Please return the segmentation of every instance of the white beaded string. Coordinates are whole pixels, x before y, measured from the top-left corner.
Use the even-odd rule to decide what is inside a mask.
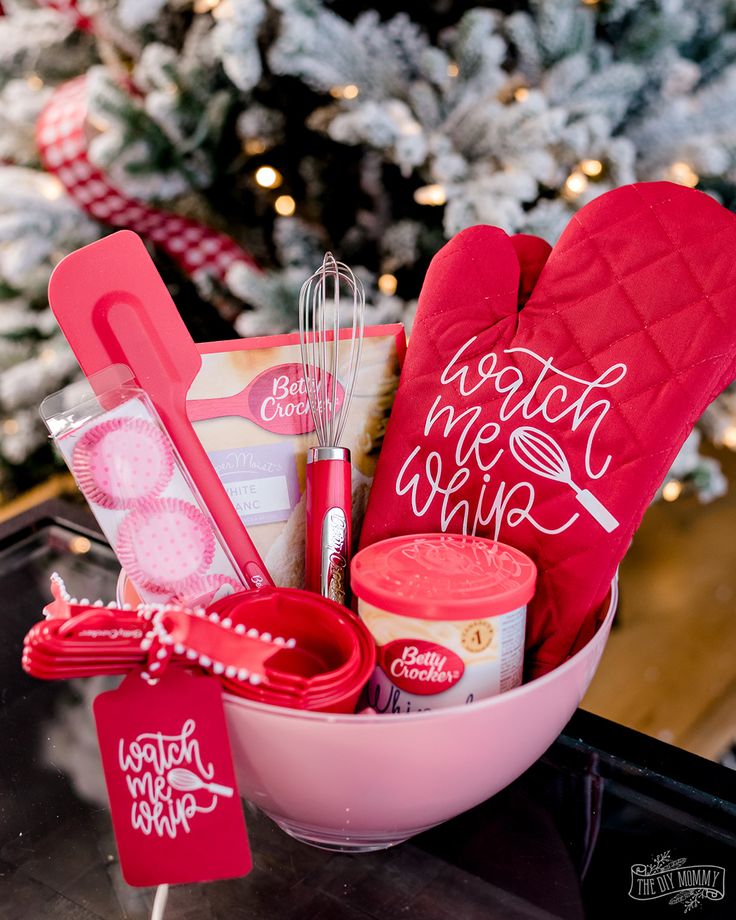
[[[250,672],[245,668],[237,668],[215,660],[176,640],[167,632],[164,622],[167,611],[183,609],[174,605],[141,605],[138,609],[139,615],[145,620],[150,622],[151,628],[145,635],[140,648],[149,655],[148,669],[141,674],[142,678],[152,685],[156,683],[159,675],[154,672],[162,670],[173,651],[178,655],[184,655],[188,661],[196,662],[206,670],[210,670],[217,676],[224,675],[228,678],[250,683],[255,686],[260,684],[264,678],[259,674]],[[190,614],[209,621],[239,636],[245,635],[249,638],[287,648],[295,648],[296,640],[292,638],[286,639],[280,635],[274,638],[270,632],[259,633],[254,627],[249,629],[243,624],[233,625],[230,617],[221,619],[217,613],[208,614],[202,607],[192,609]],[[150,654],[156,644],[161,645],[151,663]]]

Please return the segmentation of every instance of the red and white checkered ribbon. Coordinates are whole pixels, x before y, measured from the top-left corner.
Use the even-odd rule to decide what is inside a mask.
[[[114,227],[130,229],[151,240],[165,251],[194,279],[205,275],[223,279],[230,266],[238,260],[255,265],[253,258],[227,235],[212,230],[192,220],[156,209],[117,191],[102,172],[88,159],[86,130],[87,100],[86,74],[62,85],[57,89],[40,115],[36,133],[38,147],[44,167],[59,179],[71,197],[93,217]]]

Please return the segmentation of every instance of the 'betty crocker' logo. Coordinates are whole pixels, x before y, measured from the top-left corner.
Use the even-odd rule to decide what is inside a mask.
[[[252,421],[264,429],[277,434],[304,434],[314,430],[314,426],[307,387],[301,364],[287,363],[265,370],[252,381],[248,393],[248,404]],[[320,403],[325,403],[328,414],[334,391],[336,402],[335,413],[341,408],[344,398],[343,386],[326,371],[322,385],[317,384],[315,398],[318,410],[322,412]]]
[[[388,643],[379,650],[379,663],[392,682],[400,689],[416,695],[430,695],[440,693],[455,685],[464,673],[464,662],[457,654],[442,646],[426,640],[400,639]]]

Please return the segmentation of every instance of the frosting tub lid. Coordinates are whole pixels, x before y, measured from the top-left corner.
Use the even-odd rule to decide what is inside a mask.
[[[435,533],[401,536],[381,541],[363,549],[354,557],[351,567],[352,589],[358,598],[377,607],[400,615],[439,620],[453,620],[500,615],[525,605],[533,596],[536,579],[536,566],[528,556],[513,547],[484,538],[454,534]]]

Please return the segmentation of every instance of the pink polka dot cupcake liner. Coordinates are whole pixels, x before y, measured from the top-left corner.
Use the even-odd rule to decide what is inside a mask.
[[[160,495],[169,483],[174,473],[174,457],[164,435],[156,425],[142,418],[113,418],[95,425],[80,438],[74,448],[72,458],[72,470],[81,490],[88,499],[104,508],[112,510],[135,508]]]
[[[212,563],[215,551],[215,539],[208,519],[199,509],[189,502],[174,497],[150,500],[146,506],[131,511],[120,525],[115,543],[118,557],[123,567],[136,586],[153,591],[164,591],[173,595],[191,595],[192,587],[197,585]]]

